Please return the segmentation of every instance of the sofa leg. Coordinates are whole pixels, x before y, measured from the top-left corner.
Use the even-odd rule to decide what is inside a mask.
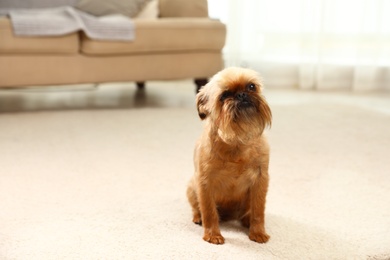
[[[136,82],[136,83],[138,90],[144,90],[145,88],[145,82]]]
[[[208,79],[204,78],[200,78],[202,79],[195,79],[194,82],[196,85],[196,93],[198,93],[201,87],[207,84],[208,83]]]

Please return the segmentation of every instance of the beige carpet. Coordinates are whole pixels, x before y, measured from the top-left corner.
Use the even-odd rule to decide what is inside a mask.
[[[194,143],[202,128],[194,107],[142,108],[29,112],[0,114],[0,259],[390,259],[390,115],[389,111],[364,102],[344,101],[342,96],[328,100],[326,96],[315,97],[276,91],[269,96],[274,115],[274,124],[269,134],[272,151],[270,171],[271,180],[266,213],[266,227],[272,239],[265,245],[254,243],[248,239],[246,230],[235,222],[223,223],[220,229],[227,243],[219,247],[202,241],[202,228],[191,223],[191,211],[185,196],[186,184],[192,174],[192,152]]]

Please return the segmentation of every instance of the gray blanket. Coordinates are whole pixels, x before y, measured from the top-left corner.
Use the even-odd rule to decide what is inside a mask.
[[[116,15],[101,17],[95,17],[78,10],[70,6],[66,6],[65,7],[38,9],[11,10],[9,13],[15,34],[19,36],[54,36],[63,35],[81,30],[85,32],[88,37],[99,40],[112,40],[129,41],[134,40],[135,35],[133,22],[127,17],[120,15]]]

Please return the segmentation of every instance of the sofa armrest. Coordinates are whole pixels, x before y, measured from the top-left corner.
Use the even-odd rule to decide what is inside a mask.
[[[166,17],[208,17],[208,5],[207,0],[159,0],[159,16],[163,18]]]

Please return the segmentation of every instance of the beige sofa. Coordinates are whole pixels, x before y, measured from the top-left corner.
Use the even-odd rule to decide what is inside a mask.
[[[38,85],[76,84],[83,83],[123,82],[132,81],[137,82],[139,87],[143,87],[143,82],[153,80],[171,80],[193,78],[200,88],[204,81],[223,67],[222,49],[225,43],[226,29],[224,24],[219,21],[208,18],[207,0],[159,0],[158,6],[160,15],[158,19],[134,19],[135,29],[135,40],[130,42],[110,41],[100,41],[89,39],[82,31],[58,37],[18,37],[13,34],[12,26],[8,17],[0,17],[0,87],[16,87]],[[192,6],[190,9],[185,7]]]

